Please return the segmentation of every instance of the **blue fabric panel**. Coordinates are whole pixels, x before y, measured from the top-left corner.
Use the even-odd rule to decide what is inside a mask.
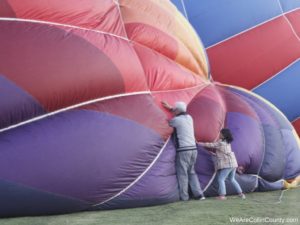
[[[297,8],[300,8],[300,1],[298,0],[280,0],[281,5],[284,12],[287,12]]]
[[[73,212],[85,210],[89,207],[89,203],[76,199],[70,198],[39,190],[31,188],[18,184],[10,182],[4,180],[0,180],[0,197],[1,201],[0,208],[0,217],[23,216],[41,215],[50,214],[56,214]]]
[[[267,82],[256,88],[253,91],[258,94],[265,98],[271,102],[285,114],[290,121],[295,119],[300,116],[300,108],[298,104],[294,103],[299,102],[300,90],[299,86],[300,82],[300,59],[289,67]]]
[[[264,179],[268,181],[273,182],[283,178],[286,162],[285,152],[284,149],[284,145],[281,134],[280,130],[279,130],[275,127],[267,125],[263,125],[265,140],[265,151],[264,158],[259,175],[260,176]]]
[[[184,7],[182,3],[182,0],[172,0],[172,2],[182,14],[184,16],[186,16],[184,11]]]
[[[280,6],[276,0],[235,0],[184,0],[185,5],[188,16],[190,22],[198,33],[206,47],[212,45],[240,32],[252,27],[263,22],[281,14]]]

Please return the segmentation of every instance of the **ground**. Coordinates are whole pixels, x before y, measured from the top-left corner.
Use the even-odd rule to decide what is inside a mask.
[[[186,202],[179,202],[158,206],[129,209],[100,211],[76,213],[54,216],[26,217],[0,219],[0,225],[186,225],[207,224],[211,225],[238,224],[287,224],[296,225],[300,224],[300,188],[291,190],[255,193],[247,194],[247,199],[243,200],[235,196],[231,196],[225,201],[217,200],[210,198],[204,201],[193,200]],[[240,222],[233,222],[232,219],[240,219]],[[242,222],[242,219],[247,220],[249,222]]]

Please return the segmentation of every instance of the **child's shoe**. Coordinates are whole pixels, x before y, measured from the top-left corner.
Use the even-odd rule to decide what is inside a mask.
[[[246,199],[246,197],[244,193],[240,193],[239,196],[240,198],[245,199]]]
[[[216,199],[221,200],[226,200],[227,198],[225,196],[221,195],[219,196],[217,196]]]

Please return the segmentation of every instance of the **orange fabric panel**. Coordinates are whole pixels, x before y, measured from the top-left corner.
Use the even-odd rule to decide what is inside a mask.
[[[189,24],[184,18],[170,2],[164,1],[146,0],[148,1],[132,0],[120,0],[120,7],[123,19],[125,24],[137,23],[146,24],[160,30],[175,39],[178,43],[179,48],[177,54],[176,61],[197,74],[207,77],[207,64],[203,48],[196,34]],[[166,4],[169,4],[169,10],[166,10]]]
[[[156,28],[146,24],[136,23],[128,23],[127,25],[126,23],[126,28],[127,34],[129,39],[140,44],[141,44],[158,52],[173,60],[175,60],[177,55],[178,49],[178,43],[174,38],[170,36],[166,33]]]
[[[182,89],[204,84],[206,80],[194,74],[187,70],[168,58],[150,49],[136,43],[135,49],[139,57],[144,69],[145,74],[149,89],[152,91],[171,90]],[[156,63],[159,61],[159,64]]]

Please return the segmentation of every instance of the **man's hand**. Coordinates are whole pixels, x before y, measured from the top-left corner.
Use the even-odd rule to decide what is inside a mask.
[[[164,107],[169,110],[171,110],[169,111],[173,110],[173,107],[172,106],[167,103],[169,102],[163,101],[161,102],[163,106]]]

